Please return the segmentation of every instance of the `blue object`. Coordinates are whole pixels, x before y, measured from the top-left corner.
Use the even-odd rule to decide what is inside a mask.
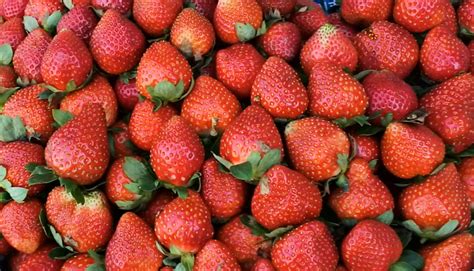
[[[313,2],[318,3],[323,9],[327,14],[332,13],[337,11],[339,7],[338,1],[336,0],[313,0]]]

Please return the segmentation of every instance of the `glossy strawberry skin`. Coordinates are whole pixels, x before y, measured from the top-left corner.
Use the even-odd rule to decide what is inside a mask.
[[[387,20],[391,13],[393,4],[393,0],[384,0],[380,1],[368,0],[363,1],[353,0],[343,1],[341,4],[341,14],[345,21],[351,24],[359,24],[368,25],[376,21],[380,21]]]
[[[127,111],[133,111],[134,108],[139,101],[139,95],[136,84],[136,79],[132,78],[134,79],[129,79],[128,83],[125,82],[120,79],[117,79],[114,88],[118,103],[119,104],[121,108],[125,109]]]
[[[34,252],[30,254],[22,253],[18,253],[12,256],[10,260],[10,267],[12,271],[21,271],[36,270],[59,271],[62,266],[64,261],[51,259],[48,255],[56,246],[55,244],[45,244]]]
[[[25,9],[25,15],[34,17],[38,22],[41,25],[45,16],[50,15],[56,11],[62,11],[64,8],[62,1],[54,0],[30,0],[26,6]]]
[[[120,158],[126,156],[130,156],[134,154],[134,149],[132,149],[133,145],[131,145],[131,142],[129,129],[128,124],[122,121],[118,121],[110,128],[119,130],[115,132],[112,132],[113,142],[115,153],[115,158]]]
[[[26,0],[5,0],[2,2],[2,6],[3,12],[2,17],[7,20],[9,20],[13,18],[23,18],[25,9],[27,4],[30,1]]]
[[[264,12],[267,13],[273,10],[277,10],[279,11],[281,15],[286,15],[292,13],[294,8],[295,8],[297,1],[295,0],[258,0],[259,3],[263,9]]]
[[[294,59],[298,54],[301,47],[302,41],[302,36],[299,29],[294,23],[288,22],[281,22],[273,25],[269,28],[265,34],[260,37],[259,42],[260,45],[266,53],[270,56],[276,56],[281,58],[286,61],[290,61]]]
[[[0,87],[9,88],[17,87],[16,86],[16,78],[17,76],[13,68],[9,66],[0,66]]]
[[[106,179],[105,190],[108,200],[113,203],[117,205],[117,201],[133,201],[137,200],[137,194],[133,193],[126,188],[126,185],[132,183],[132,182],[126,174],[123,169],[123,165],[125,161],[125,158],[119,158],[112,163],[108,170]]]
[[[457,12],[459,20],[459,25],[471,33],[474,33],[474,12],[473,14],[474,6],[474,1],[470,0],[466,0],[462,2],[462,3],[459,7]]]
[[[474,206],[474,158],[467,158],[462,161],[462,163],[458,166],[460,176],[465,185],[466,191],[468,195],[470,201],[470,205],[472,209]]]
[[[356,157],[361,158],[369,162],[375,159],[378,159],[380,155],[380,146],[379,142],[376,137],[370,136],[362,136],[354,134],[351,134],[352,137],[357,145],[357,152],[355,156]]]
[[[149,226],[154,227],[156,216],[162,211],[165,206],[175,198],[175,196],[170,190],[166,189],[162,189],[157,192],[154,197],[148,204],[146,208],[142,211],[137,214],[149,225]]]
[[[105,11],[108,10],[112,9],[117,11],[124,15],[130,12],[132,8],[133,2],[133,0],[91,0],[91,4],[94,8]]]
[[[135,0],[133,3],[133,18],[142,29],[149,35],[155,37],[159,36],[165,33],[167,29],[169,30],[178,14],[181,10],[183,5],[184,0],[162,0],[158,1],[148,0]]]
[[[297,12],[291,17],[291,21],[297,25],[304,37],[308,38],[314,34],[321,26],[328,22],[328,19],[321,6],[317,5],[306,11],[301,12]]]
[[[251,271],[276,271],[271,262],[271,261],[265,258],[259,258],[252,267]]]
[[[66,260],[61,268],[61,271],[86,271],[89,266],[94,264],[95,262],[88,254],[84,253],[82,254],[77,254]]]
[[[393,15],[395,22],[404,27],[411,32],[424,32],[443,22],[444,18],[443,7],[443,0],[425,0],[421,1],[417,0],[399,0],[394,3]]]
[[[197,11],[204,16],[209,20],[212,22],[213,20],[215,8],[216,8],[218,0],[190,0],[190,2],[194,4]]]
[[[4,44],[6,43],[10,44],[14,52],[19,45],[26,36],[22,20],[21,18],[13,18],[0,25],[0,44]]]
[[[328,15],[328,22],[333,25],[348,38],[352,41],[355,36],[358,32],[358,30],[353,26],[349,24],[344,21],[339,13],[332,13]]]
[[[88,43],[92,34],[92,33],[98,22],[97,18],[92,9],[88,7],[76,7],[76,6],[65,14],[61,19],[58,24],[56,29],[58,33],[64,29],[68,29],[74,32],[76,36]]]
[[[41,63],[48,46],[52,39],[48,33],[44,29],[39,28],[32,31],[22,42],[18,47],[14,55],[13,60],[13,64],[15,71],[20,78],[29,80],[30,81],[34,80],[37,83],[42,83],[43,81],[41,74]]]
[[[237,271],[241,270],[239,265],[229,249],[222,243],[216,240],[209,240],[203,247],[196,256],[193,271],[202,271],[213,270],[221,268],[222,270]]]
[[[471,41],[468,46],[468,47],[470,51],[471,73],[474,71],[474,41]]]
[[[420,252],[424,259],[424,270],[429,271],[456,270],[468,270],[472,268],[474,261],[472,258],[472,252],[474,249],[474,237],[469,233],[460,233],[460,234],[453,236],[442,242],[424,247]]]

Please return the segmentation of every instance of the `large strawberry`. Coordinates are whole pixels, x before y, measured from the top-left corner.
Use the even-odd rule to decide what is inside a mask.
[[[138,213],[138,214],[146,223],[152,227],[154,227],[156,217],[163,209],[168,203],[172,201],[175,197],[171,190],[165,189],[161,189],[156,193],[154,197],[148,204],[144,210]]]
[[[345,21],[352,24],[359,24],[368,25],[376,21],[380,21],[387,20],[391,13],[393,4],[393,0],[384,0],[380,1],[364,0],[363,1],[357,0],[347,0],[341,2],[341,14]]]
[[[93,31],[96,26],[98,21],[92,9],[88,7],[74,7],[68,12],[64,15],[58,23],[56,29],[58,33],[64,29],[68,29],[74,32],[77,36],[83,40],[88,43]]]
[[[162,0],[158,1],[150,0],[133,0],[133,6],[132,10],[134,19],[141,28],[148,34],[152,36],[159,36],[164,34],[170,29],[178,14],[182,9],[184,0]]]
[[[424,32],[442,23],[444,19],[444,0],[396,0],[394,5],[393,14],[395,22],[404,27],[411,32]]]
[[[133,0],[91,0],[91,5],[96,9],[104,11],[113,10],[115,10],[125,15],[125,14],[129,14],[132,8]]]
[[[458,12],[459,23],[461,28],[462,33],[469,34],[474,34],[474,12],[473,14],[474,6],[474,1],[470,0],[464,0],[460,6],[459,7],[457,12]]]
[[[0,25],[0,45],[7,44],[11,45],[11,46],[14,52],[15,50],[21,42],[26,36],[26,35],[23,24],[21,18],[13,18],[1,24]]]
[[[133,111],[134,108],[139,101],[139,94],[136,85],[136,78],[127,79],[123,80],[119,78],[116,81],[114,85],[114,89],[117,99],[119,106],[127,111]]]
[[[4,19],[9,20],[16,17],[19,18],[23,18],[24,13],[26,6],[29,1],[30,0],[3,0],[1,4],[3,12],[2,16]]]
[[[209,240],[203,247],[196,256],[193,271],[201,271],[216,270],[240,271],[241,269],[235,258],[230,250],[224,244],[219,241],[215,240]]]
[[[137,65],[145,49],[145,37],[139,28],[133,23],[123,16],[116,10],[110,9],[103,16],[93,31],[90,42],[91,53],[101,69],[111,74],[121,74],[131,69]]]
[[[288,22],[279,22],[281,23],[276,23],[269,28],[265,34],[260,37],[259,41],[260,45],[267,55],[272,56],[276,56],[282,58],[287,61],[293,60],[298,54],[301,47],[302,42],[302,38],[301,33],[299,29],[294,23]]]
[[[459,167],[459,173],[462,181],[464,182],[466,189],[470,202],[471,209],[474,209],[474,158],[467,158],[462,161],[462,162]]]
[[[38,249],[33,253],[29,254],[23,253],[18,253],[12,256],[10,260],[10,270],[15,271],[40,270],[55,271],[60,271],[64,261],[50,258],[49,254],[56,246],[52,244],[45,244]]]
[[[131,212],[127,212],[121,216],[114,233],[107,247],[105,262],[105,268],[108,270],[156,270],[162,265],[163,256],[158,250],[155,243],[156,241],[156,237],[150,227],[140,218],[135,214]]]
[[[439,243],[426,246],[420,252],[424,259],[424,266],[423,270],[429,271],[442,270],[461,270],[465,271],[472,270],[472,266],[474,265],[474,260],[472,256],[474,249],[474,238],[472,234],[468,233],[461,233]]]
[[[44,19],[48,17],[50,15],[57,11],[62,11],[64,8],[62,1],[58,0],[29,0],[29,1],[25,8],[25,15],[28,16],[34,17],[40,24],[44,24]]]
[[[354,45],[358,52],[360,69],[365,70],[369,69],[380,70],[387,69],[393,72],[402,78],[407,77],[415,67],[418,61],[419,48],[415,38],[409,32],[399,25],[385,21],[373,22],[373,24],[355,36],[354,41]]]
[[[263,9],[266,13],[277,10],[282,15],[286,15],[292,13],[297,3],[297,0],[258,0],[259,4],[261,5]]]
[[[291,21],[296,24],[302,33],[305,38],[312,36],[321,26],[328,22],[328,19],[321,6],[317,4],[316,6],[306,7],[302,8],[297,12],[292,15]]]

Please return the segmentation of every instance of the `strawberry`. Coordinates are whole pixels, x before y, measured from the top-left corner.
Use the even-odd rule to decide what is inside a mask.
[[[44,30],[40,28],[37,28],[30,33],[19,45],[13,58],[13,64],[15,71],[21,79],[25,82],[31,82],[42,83],[43,81],[41,74],[41,63],[44,55],[52,39],[48,33]]]
[[[7,44],[9,44],[12,48],[14,52],[18,46],[26,36],[22,20],[21,18],[13,18],[1,24],[0,25],[0,45]]]
[[[190,0],[189,2],[193,4],[194,4],[195,8],[201,15],[205,16],[208,20],[213,21],[214,13],[218,0]]]
[[[56,247],[52,244],[45,244],[34,252],[30,254],[22,253],[21,252],[14,255],[10,260],[10,270],[15,271],[41,270],[54,271],[60,271],[64,261],[58,260],[53,259],[48,256],[51,251]]]
[[[170,119],[159,133],[155,135],[156,139],[150,151],[150,157],[151,165],[159,180],[179,187],[188,185],[194,174],[199,171],[204,161],[204,148],[198,136],[193,129],[182,117],[175,116]]]
[[[91,4],[93,8],[100,10],[107,11],[112,9],[117,11],[122,14],[126,14],[130,12],[132,8],[133,0],[91,0]]]
[[[355,155],[355,157],[361,158],[368,162],[379,158],[380,152],[379,142],[375,137],[369,136],[364,136],[353,134],[351,134],[351,135],[355,142],[357,147],[357,151]]]
[[[87,104],[83,106],[81,113],[76,116],[55,132],[47,143],[45,150],[45,159],[47,164],[59,177],[70,179],[74,182],[80,185],[87,185],[95,182],[102,177],[107,167],[109,160],[105,114],[99,105],[95,104]]]
[[[430,79],[437,81],[443,81],[453,77],[458,74],[469,70],[470,66],[470,54],[469,50],[460,39],[455,36],[457,35],[444,27],[440,26],[434,28],[428,32],[421,48],[420,58],[420,62],[422,70]]]
[[[87,254],[83,253],[84,254],[77,254],[66,260],[61,268],[61,271],[85,271],[93,265],[95,264],[95,263],[94,259]]]
[[[52,14],[56,11],[62,11],[64,8],[62,1],[58,0],[30,0],[26,6],[25,9],[25,15],[34,17],[40,24],[42,24],[45,17],[47,17]]]
[[[297,1],[295,0],[258,0],[259,3],[263,9],[265,13],[266,13],[277,10],[282,15],[286,15],[292,13],[296,5]]]
[[[152,44],[146,51],[139,62],[136,84],[141,95],[159,104],[164,103],[169,101],[174,102],[178,101],[190,85],[192,77],[192,71],[189,64],[181,53],[170,43],[166,41],[160,41]]]
[[[74,7],[81,7],[90,6],[91,2],[91,0],[73,0],[71,1]]]
[[[136,78],[126,79],[128,80],[117,79],[114,86],[114,89],[117,99],[119,106],[127,111],[133,111],[134,107],[135,107],[139,100],[139,94],[136,85]]]
[[[301,51],[300,60],[302,66],[306,74],[310,74],[313,68],[322,62],[329,62],[336,65],[341,68],[348,68],[350,71],[354,71],[357,65],[357,52],[352,43],[342,32],[338,31],[336,27],[330,24],[325,24],[319,28],[304,45]]]
[[[372,121],[377,124],[380,124],[381,118],[390,113],[392,114],[393,120],[401,120],[407,116],[410,113],[417,109],[418,105],[418,102],[416,94],[410,86],[395,74],[387,70],[373,72],[366,77],[362,83],[369,100],[368,108],[366,113],[371,116],[379,112],[381,116]]]
[[[373,24],[355,36],[354,41],[354,46],[358,52],[360,69],[365,70],[369,69],[380,70],[387,69],[398,75],[401,79],[407,77],[415,67],[418,61],[419,48],[414,36],[400,26],[396,24],[385,21],[373,22]]]
[[[215,34],[211,22],[197,11],[191,8],[186,8],[178,15],[171,28],[171,43],[181,51],[185,55],[189,57],[193,56],[195,60],[200,60],[205,55],[211,51],[215,43]]]
[[[272,262],[277,270],[335,270],[338,260],[338,252],[332,236],[327,227],[321,221],[312,221],[304,224],[295,229],[276,242],[271,252]]]
[[[158,250],[155,243],[156,242],[156,238],[151,228],[140,218],[135,214],[131,212],[123,214],[118,223],[115,231],[106,249],[105,266],[107,270],[156,270],[162,265],[163,256]]]
[[[88,7],[75,7],[65,14],[58,23],[56,29],[58,33],[64,29],[68,29],[75,33],[77,37],[88,43],[93,31],[96,26],[98,21],[92,9]]]
[[[113,220],[105,195],[99,191],[95,191],[89,192],[84,195],[84,203],[80,204],[66,191],[64,187],[56,186],[48,195],[45,207],[47,218],[51,224],[62,237],[64,244],[72,247],[78,252],[82,253],[102,247],[109,241],[112,233],[112,228]]]
[[[474,34],[474,1],[472,0],[464,0],[460,6],[459,7],[457,13],[458,11],[459,24],[461,28],[462,33],[463,32]]]
[[[29,254],[35,252],[45,239],[45,236],[40,224],[39,215],[43,205],[37,199],[30,199],[23,203],[19,203],[12,201],[5,205],[0,212],[0,231],[6,240],[12,247],[21,252]]]
[[[249,271],[276,271],[271,262],[271,261],[265,258],[259,258],[252,267],[253,268]]]
[[[209,208],[212,216],[222,220],[230,218],[241,213],[245,203],[246,197],[247,187],[245,183],[238,180],[231,175],[220,171],[218,162],[215,159],[211,158],[204,163],[202,167],[202,187],[201,194],[204,201]]]
[[[356,24],[369,25],[376,21],[380,21],[387,20],[391,14],[393,4],[393,0],[385,0],[379,1],[365,0],[361,1],[357,0],[348,0],[341,2],[341,14],[345,21],[351,24]]]
[[[261,7],[256,0],[230,0],[226,1],[218,1],[215,11],[213,20],[215,29],[218,36],[223,42],[233,44],[240,42],[245,42],[253,38],[258,35],[257,31],[261,26],[263,19],[263,12]]]
[[[328,19],[321,6],[317,5],[310,8],[305,7],[301,9],[297,12],[292,15],[291,21],[297,25],[303,35],[303,37],[308,38],[314,34],[322,25],[328,23]]]
[[[55,36],[49,45],[44,55],[41,66],[41,75],[45,83],[60,91],[71,91],[85,82],[92,68],[92,57],[84,42],[80,39],[71,30],[63,30]]]
[[[0,66],[0,87],[5,88],[12,88],[16,87],[16,78],[17,76],[13,68],[9,66]]]
[[[355,36],[358,32],[356,28],[352,25],[348,24],[342,19],[340,14],[338,13],[332,13],[328,15],[328,22],[336,27],[338,31],[342,32],[344,35],[352,41]]]
[[[421,253],[424,259],[424,266],[423,270],[429,271],[442,270],[470,270],[474,264],[474,261],[472,257],[472,253],[474,250],[474,237],[469,233],[462,233],[449,238],[442,242],[424,247],[421,251]]]
[[[183,253],[196,253],[211,239],[214,231],[211,222],[211,216],[207,207],[198,193],[191,190],[187,190],[188,196],[184,199],[179,197],[168,203],[160,214],[156,217],[155,226],[155,233],[160,243],[168,248],[173,247]]]
[[[444,19],[444,0],[397,0],[394,5],[393,16],[396,23],[404,27],[411,32],[424,32],[442,23]]]
[[[293,60],[298,54],[301,47],[302,41],[302,37],[300,31],[297,26],[293,23],[289,22],[279,22],[281,23],[276,23],[270,27],[264,35],[263,34],[259,40],[259,44],[268,56],[276,56],[281,58],[287,61]]]
[[[135,0],[133,3],[133,17],[136,23],[149,35],[154,37],[162,35],[166,33],[170,29],[178,14],[182,10],[183,4],[183,0],[160,0],[159,2],[147,0]]]
[[[271,168],[264,174],[255,190],[251,204],[252,213],[259,224],[270,230],[285,226],[301,224],[315,217],[319,216],[322,206],[322,199],[318,188],[313,184],[303,175],[284,166],[276,165]]]
[[[462,161],[462,162],[459,167],[459,172],[461,179],[464,183],[467,190],[466,190],[470,201],[471,209],[473,209],[474,205],[474,158],[467,158]]]
[[[236,44],[218,51],[216,55],[216,69],[217,79],[223,83],[228,88],[239,98],[242,99],[250,97],[250,93],[253,83],[258,72],[263,65],[265,60],[252,45],[244,43],[245,44]]]
[[[194,265],[193,270],[196,271],[219,270],[240,271],[241,269],[235,258],[232,254],[230,250],[222,242],[215,240],[209,240],[203,247],[196,256]]]
[[[134,151],[134,147],[131,142],[128,124],[122,121],[117,121],[111,128],[112,132],[113,144],[114,154],[111,150],[111,155],[117,158],[121,158],[121,157],[133,155]],[[110,134],[109,139],[110,141]]]
[[[223,132],[235,118],[239,115],[242,110],[240,105],[236,97],[220,82],[208,76],[201,76],[197,79],[192,91],[184,100],[181,112],[181,116],[193,127],[198,134],[203,135],[216,135]]]
[[[170,119],[177,114],[176,110],[169,105],[161,107],[155,112],[153,102],[146,100],[138,103],[133,110],[130,121],[129,126],[130,139],[137,147],[143,150],[149,151],[156,138],[156,136],[163,128],[167,122]]]
[[[146,223],[152,227],[154,227],[156,216],[162,211],[165,206],[175,198],[174,194],[170,190],[166,189],[162,189],[157,192],[154,197],[148,204],[145,210],[144,210],[137,214],[146,222]]]
[[[265,63],[256,77],[251,90],[251,100],[253,104],[259,104],[264,108],[275,118],[284,118],[293,119],[301,115],[306,111],[308,104],[308,97],[306,90],[297,73],[291,66],[282,59],[278,57],[270,57]]]
[[[4,0],[2,4],[3,13],[2,17],[7,20],[9,20],[13,18],[23,18],[24,13],[26,6],[29,1],[27,0]]]
[[[474,72],[474,41],[471,41],[468,46],[468,47],[470,51],[470,55],[471,69],[471,73]]]
[[[393,197],[388,189],[384,184],[372,171],[367,161],[361,158],[356,158],[350,162],[348,170],[345,175],[348,188],[346,190],[339,188],[330,194],[329,203],[330,207],[334,210],[340,219],[350,219],[361,220],[371,218],[375,218],[395,208]]]
[[[101,68],[108,73],[113,74],[121,74],[131,69],[138,64],[142,55],[145,50],[145,37],[138,27],[114,9],[111,9],[106,12],[97,25],[92,34],[90,44],[91,52],[95,60]]]
[[[343,261],[345,266],[350,270],[389,270],[391,265],[395,263],[401,256],[403,249],[402,243],[394,230],[390,226],[374,220],[365,220],[358,223],[343,240],[341,251]]]
[[[88,85],[82,89],[74,92],[66,96],[61,102],[60,106],[61,110],[70,112],[74,115],[80,114],[87,104],[94,104],[101,105],[105,113],[106,121],[107,126],[111,126],[116,121],[118,108],[115,93],[107,79],[97,74]]]
[[[317,182],[324,181],[339,174],[341,170],[337,161],[339,155],[349,155],[350,144],[347,136],[344,131],[334,124],[321,118],[315,117],[311,117],[293,121],[287,124],[285,131],[285,137],[287,145],[289,157],[296,170],[302,173],[312,181]]]

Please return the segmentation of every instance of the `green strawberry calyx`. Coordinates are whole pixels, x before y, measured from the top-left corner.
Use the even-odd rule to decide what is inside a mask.
[[[419,254],[414,251],[410,250],[404,250],[398,261],[390,266],[390,271],[413,271],[420,270],[423,268],[424,264],[424,258]]]
[[[275,241],[282,237],[285,234],[293,229],[295,227],[291,226],[282,227],[272,230],[273,231],[268,230],[256,221],[256,220],[253,216],[245,214],[239,216],[239,218],[242,224],[243,224],[250,229],[253,235],[262,237],[266,240],[270,240]]]
[[[424,243],[428,240],[440,240],[445,239],[450,236],[457,232],[457,229],[459,224],[459,220],[450,220],[437,230],[433,228],[428,228],[422,229],[412,220],[407,220],[402,222],[402,225],[416,234],[421,238],[420,243]]]
[[[155,242],[157,248],[162,254],[166,256],[162,263],[166,266],[170,266],[174,268],[174,270],[183,271],[192,271],[194,264],[194,255],[190,253],[183,252],[175,246],[171,245],[169,249],[167,249],[158,242]]]
[[[185,81],[181,80],[175,85],[166,79],[158,83],[154,86],[147,86],[147,92],[150,94],[152,102],[156,103],[155,104],[155,111],[159,109],[160,107],[165,105],[169,102],[177,102],[183,99],[190,93],[194,86],[194,79],[192,78],[190,86],[185,93],[185,87],[184,82]]]
[[[236,34],[238,38],[241,42],[246,42],[251,40],[266,33],[267,29],[267,25],[265,21],[262,21],[260,28],[256,29],[250,24],[248,23],[240,23],[240,22],[235,24],[235,28]]]
[[[19,203],[23,203],[26,197],[27,197],[28,189],[20,187],[13,187],[11,183],[7,178],[6,180],[7,172],[7,171],[5,167],[0,165],[0,188],[2,188],[7,193],[0,197],[0,202],[3,202],[12,199],[17,202]]]
[[[7,43],[0,46],[0,65],[7,66],[11,64],[13,56],[13,50],[10,44]]]
[[[44,209],[42,209],[39,215],[39,220],[45,234],[49,239],[53,239],[57,244],[58,246],[50,251],[49,257],[53,259],[59,259],[64,260],[69,258],[73,256],[77,253],[72,246],[66,244],[66,238],[63,238],[59,232],[55,229],[53,225],[51,225],[47,219],[46,213]],[[76,242],[69,237],[69,243],[74,243]]]

